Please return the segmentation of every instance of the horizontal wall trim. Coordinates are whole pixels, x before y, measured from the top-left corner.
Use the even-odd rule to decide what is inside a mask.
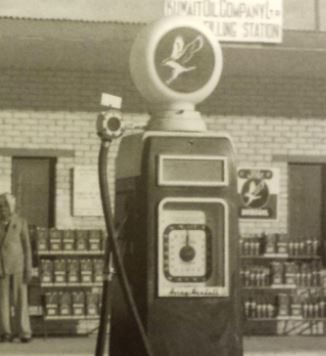
[[[326,156],[320,155],[322,156],[302,155],[273,155],[272,160],[273,161],[281,162],[296,163],[326,163]]]
[[[75,155],[75,151],[73,150],[55,149],[33,149],[11,148],[0,148],[0,155],[5,156],[11,156],[32,157],[74,157]]]

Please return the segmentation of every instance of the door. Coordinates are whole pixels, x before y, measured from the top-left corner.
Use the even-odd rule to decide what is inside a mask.
[[[30,158],[14,157],[12,163],[12,190],[16,197],[17,205],[17,210],[27,219],[29,224],[31,224],[42,227],[54,227],[54,206],[55,162],[56,162],[54,158]]]
[[[323,211],[323,170],[324,172],[323,165],[319,164],[290,164],[289,165],[289,233],[291,239],[301,239],[314,238],[321,239],[322,235],[323,225],[322,213]]]

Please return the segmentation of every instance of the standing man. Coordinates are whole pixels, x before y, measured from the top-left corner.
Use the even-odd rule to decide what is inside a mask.
[[[27,294],[28,296],[28,282],[30,281],[32,268],[32,256],[27,221],[15,213],[15,200],[14,196],[8,193],[0,194],[0,333],[1,341],[12,341],[15,337],[19,337],[22,342],[29,342],[31,339],[31,330],[29,316]],[[14,316],[11,321],[11,306],[14,306]]]

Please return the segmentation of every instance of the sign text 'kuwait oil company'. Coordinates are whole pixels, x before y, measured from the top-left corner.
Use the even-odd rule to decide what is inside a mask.
[[[202,19],[218,38],[220,41],[233,42],[282,43],[283,6],[283,0],[165,0],[165,6],[164,11],[165,15],[185,15],[196,16]]]

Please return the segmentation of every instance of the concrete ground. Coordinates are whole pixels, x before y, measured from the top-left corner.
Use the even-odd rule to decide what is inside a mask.
[[[261,337],[255,336],[257,337],[248,337],[244,338],[244,344],[245,356],[273,356],[277,355],[284,356],[326,356],[326,338],[322,336],[315,337],[311,336],[279,336]]]
[[[0,356],[36,356],[40,355],[45,356],[49,355],[50,356],[93,356],[96,343],[96,336],[92,336],[85,337],[53,337],[41,338],[43,337],[34,338],[29,344],[24,344],[17,340],[11,343],[0,343]]]
[[[94,356],[96,340],[96,336],[92,335],[87,337],[62,337],[34,338],[32,342],[28,344],[23,344],[17,341],[10,343],[0,343],[0,355],[3,356],[76,356]],[[316,337],[309,336],[301,337],[296,336],[284,337],[281,336],[277,337],[248,337],[244,338],[244,356],[273,356],[277,355],[284,356],[326,356],[326,338],[322,336]]]

